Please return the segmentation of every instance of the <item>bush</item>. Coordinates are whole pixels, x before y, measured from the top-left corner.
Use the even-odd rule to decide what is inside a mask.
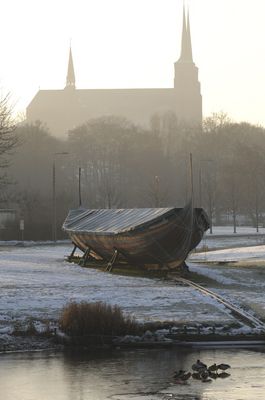
[[[63,308],[61,318],[60,316],[59,325],[60,329],[65,333],[71,336],[117,336],[129,334],[137,334],[139,331],[139,326],[133,317],[124,315],[119,306],[112,306],[102,302],[89,303],[85,302],[78,303],[74,302],[71,302]]]

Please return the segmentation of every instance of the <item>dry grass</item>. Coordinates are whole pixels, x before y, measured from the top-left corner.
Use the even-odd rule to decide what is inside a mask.
[[[137,334],[139,331],[139,326],[135,319],[129,316],[126,316],[118,306],[112,306],[102,302],[91,303],[83,302],[79,303],[71,302],[63,308],[63,310],[59,322],[60,329],[67,334],[71,336],[95,336],[99,335],[108,336],[116,336],[128,334]]]

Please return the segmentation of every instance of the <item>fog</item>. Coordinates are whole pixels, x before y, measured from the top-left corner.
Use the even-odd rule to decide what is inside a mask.
[[[68,132],[67,140],[55,139],[41,123],[19,125],[15,131],[19,141],[11,157],[12,162],[8,169],[10,185],[3,185],[1,193],[1,208],[13,208],[18,210],[18,216],[25,220],[25,239],[52,239],[53,209],[53,166],[55,166],[57,222],[57,237],[62,238],[61,225],[69,209],[79,207],[78,188],[78,174],[81,167],[81,182],[82,206],[92,208],[119,208],[184,206],[190,198],[190,176],[189,155],[193,155],[194,200],[196,206],[204,207],[215,224],[248,224],[254,226],[264,224],[265,174],[264,152],[265,148],[265,129],[245,123],[233,123],[225,114],[217,114],[205,119],[202,128],[188,128],[179,124],[173,113],[162,116],[153,116],[150,130],[144,129],[121,117],[111,116],[94,119]],[[13,230],[2,231],[2,235],[10,235],[9,238],[18,238],[19,232],[16,224]]]
[[[55,4],[49,1],[39,6],[29,1],[22,6],[31,11],[21,19],[16,12],[10,32],[10,19],[13,8],[21,11],[22,4],[14,0],[4,6],[5,19],[0,32],[9,32],[2,46],[3,61],[0,71],[4,89],[11,89],[12,101],[20,94],[13,110],[3,109],[0,130],[0,158],[1,208],[17,210],[17,221],[2,233],[2,238],[15,238],[19,235],[18,220],[25,219],[25,239],[51,239],[54,210],[57,214],[57,237],[63,237],[60,227],[69,209],[78,207],[78,175],[81,170],[82,205],[91,208],[109,208],[183,206],[190,198],[189,157],[192,152],[195,205],[205,207],[213,224],[242,223],[258,227],[264,224],[265,169],[263,157],[265,145],[263,99],[265,81],[263,75],[265,61],[261,47],[264,25],[261,20],[265,7],[261,1],[201,1],[191,0],[183,18],[183,3],[175,0],[165,2],[117,0],[81,3],[69,1],[62,12],[59,1]],[[8,120],[22,104],[27,105],[26,117],[21,122]],[[72,35],[71,47],[68,39]],[[10,52],[11,47],[18,51]]]
[[[70,40],[71,40],[76,70],[77,88],[171,88],[174,77],[173,64],[180,52],[180,38],[182,27],[182,0],[122,0],[54,1],[48,0],[44,2],[11,0],[2,2],[2,12],[3,18],[0,28],[1,40],[1,53],[0,86],[11,92],[18,111],[24,111],[39,89],[59,89],[64,87]],[[264,75],[265,63],[263,38],[265,34],[264,16],[265,4],[263,0],[188,0],[189,4],[193,45],[194,59],[199,69],[204,101],[204,116],[222,110],[238,121],[248,121],[255,124],[265,124],[265,119],[263,110],[265,86]]]

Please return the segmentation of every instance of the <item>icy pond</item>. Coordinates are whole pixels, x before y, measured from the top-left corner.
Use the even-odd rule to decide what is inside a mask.
[[[0,355],[0,377],[1,399],[10,400],[130,400],[245,400],[264,400],[265,384],[265,360],[264,350],[215,350],[189,351],[174,349],[160,350],[116,351],[109,354],[100,353],[96,355],[89,353],[36,353],[4,354]],[[172,373],[177,369],[190,370],[191,366],[198,358],[209,364],[223,362],[228,362],[231,366],[230,377],[206,383],[190,379],[187,385],[177,385],[172,378]]]

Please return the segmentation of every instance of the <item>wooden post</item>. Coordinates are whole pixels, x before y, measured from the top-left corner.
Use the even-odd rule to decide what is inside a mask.
[[[80,259],[79,265],[84,267],[85,266],[90,254],[90,249],[91,251],[90,247],[88,247],[85,252],[81,260]]]
[[[74,247],[69,257],[67,258],[71,261],[73,257],[77,247],[75,244]]]

